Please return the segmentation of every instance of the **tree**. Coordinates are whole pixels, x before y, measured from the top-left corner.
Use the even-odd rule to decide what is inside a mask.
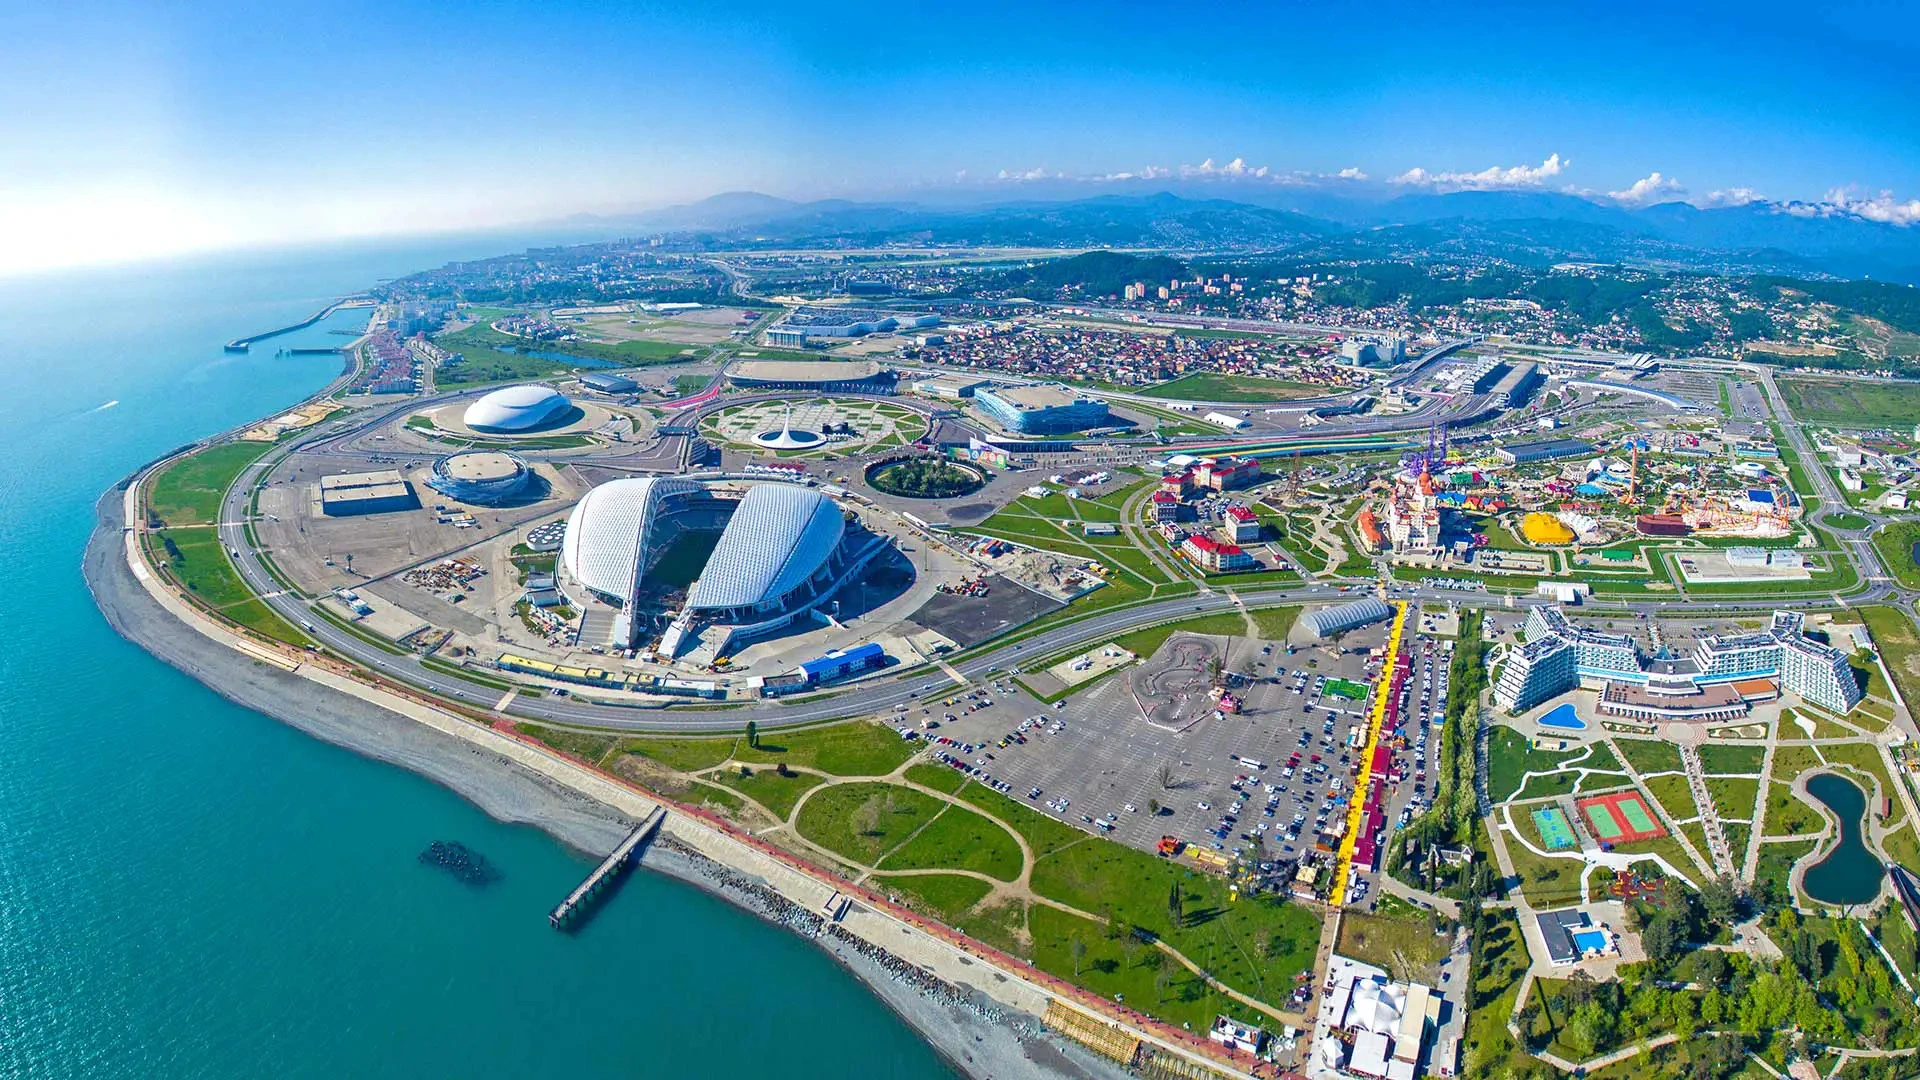
[[[1178,881],[1171,884],[1168,900],[1168,910],[1171,926],[1176,929],[1180,928],[1184,922],[1183,897]]]
[[[1081,974],[1083,965],[1088,951],[1085,943],[1080,937],[1074,937],[1070,943],[1070,950],[1075,978],[1079,978]]]
[[[1172,790],[1175,786],[1175,778],[1172,766],[1162,765],[1158,772],[1158,783],[1163,790]]]
[[[1706,883],[1700,891],[1700,899],[1708,919],[1717,924],[1730,925],[1738,921],[1743,899],[1740,886],[1732,877],[1722,876]]]
[[[1648,958],[1659,969],[1664,970],[1680,956],[1686,941],[1686,928],[1683,918],[1670,911],[1663,911],[1648,922],[1642,936],[1642,944]]]
[[[757,722],[749,720],[746,725],[746,737],[749,748],[758,748],[758,733]]]
[[[1173,975],[1171,959],[1163,952],[1157,952],[1157,969],[1154,982],[1157,1004],[1164,1004],[1166,992],[1172,984]]]
[[[1158,817],[1163,809],[1157,799],[1149,798],[1148,805],[1150,815]]]

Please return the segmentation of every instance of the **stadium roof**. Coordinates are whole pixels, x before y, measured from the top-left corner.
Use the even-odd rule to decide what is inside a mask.
[[[535,384],[524,384],[500,389],[487,394],[469,406],[462,417],[465,425],[476,430],[521,431],[532,429],[553,420],[570,407],[565,397],[549,387]]]
[[[605,595],[627,598],[633,597],[645,559],[654,512],[664,497],[701,490],[696,482],[676,478],[624,478],[591,488],[570,514],[562,546],[562,560],[571,575],[587,587]]]
[[[762,484],[751,488],[734,513],[689,596],[688,607],[709,609],[750,606],[783,596],[806,581],[828,559],[843,537],[844,523],[840,509],[818,491],[784,484]]]

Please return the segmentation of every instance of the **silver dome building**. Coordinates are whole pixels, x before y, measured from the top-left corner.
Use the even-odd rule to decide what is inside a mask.
[[[463,415],[463,422],[469,429],[482,432],[515,433],[535,430],[553,423],[569,411],[572,406],[568,399],[551,388],[536,384],[522,384],[492,391],[471,404]]]

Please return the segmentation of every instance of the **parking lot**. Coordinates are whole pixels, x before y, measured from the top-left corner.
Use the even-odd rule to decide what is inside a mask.
[[[930,749],[991,779],[1006,792],[1084,831],[1101,833],[1142,850],[1153,850],[1164,835],[1222,853],[1258,853],[1267,861],[1290,862],[1311,851],[1321,833],[1343,829],[1362,744],[1386,627],[1381,625],[1353,632],[1336,649],[1249,640],[1210,638],[1228,654],[1229,692],[1242,700],[1239,714],[1202,709],[1184,729],[1149,722],[1157,702],[1138,696],[1154,670],[1152,657],[1107,677],[1053,707],[1045,705],[1009,682],[934,694],[933,702],[900,715],[902,722],[937,722],[927,735],[962,745],[934,744]],[[1426,767],[1439,748],[1433,724],[1443,719],[1451,642],[1409,633],[1403,644],[1411,663],[1399,730],[1381,732],[1401,782],[1387,786],[1382,851],[1404,814],[1418,813],[1429,791]],[[1175,635],[1154,656],[1161,659],[1180,649],[1184,635]]]

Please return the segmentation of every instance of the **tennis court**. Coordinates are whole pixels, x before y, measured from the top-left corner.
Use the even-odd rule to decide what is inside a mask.
[[[1608,845],[1659,838],[1666,835],[1643,798],[1636,790],[1580,800],[1575,804],[1598,839]]]
[[[1544,846],[1550,851],[1561,851],[1575,847],[1576,838],[1564,813],[1558,807],[1545,807],[1532,811],[1533,819]]]

